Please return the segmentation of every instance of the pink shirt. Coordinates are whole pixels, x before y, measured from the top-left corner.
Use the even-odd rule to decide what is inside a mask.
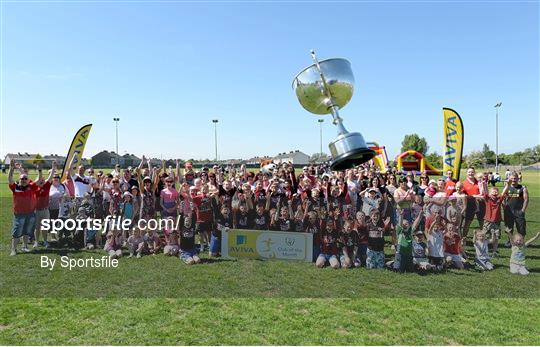
[[[165,205],[176,202],[179,196],[179,194],[176,189],[172,188],[173,189],[165,188],[160,192],[160,196],[163,200]]]

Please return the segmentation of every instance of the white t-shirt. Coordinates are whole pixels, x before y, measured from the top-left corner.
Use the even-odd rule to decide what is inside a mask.
[[[75,197],[77,198],[81,198],[85,196],[85,194],[91,192],[92,188],[92,186],[95,182],[95,179],[91,176],[81,176],[77,174],[75,174],[72,178],[74,184],[75,192]]]
[[[434,230],[429,234],[427,238],[428,248],[428,255],[434,257],[444,257],[444,247],[443,249],[444,241],[444,236],[443,232],[439,232]]]
[[[51,185],[49,192],[49,209],[59,209],[60,202],[62,198],[66,191],[66,188],[61,184],[57,186]]]
[[[111,184],[113,183],[104,183],[103,192],[103,198],[104,202],[110,202],[111,200],[111,196],[108,191],[112,190],[113,185]]]

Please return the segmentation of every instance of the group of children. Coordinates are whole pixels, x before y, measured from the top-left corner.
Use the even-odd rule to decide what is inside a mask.
[[[178,165],[176,171],[153,168],[142,169],[144,158],[139,168],[114,175],[79,176],[90,184],[83,198],[73,198],[67,190],[60,202],[58,217],[63,220],[114,217],[105,231],[90,227],[72,232],[58,232],[58,245],[89,249],[102,248],[112,257],[121,257],[126,249],[130,256],[139,258],[147,254],[177,256],[189,265],[201,262],[200,252],[208,251],[209,257],[219,257],[221,253],[221,234],[231,228],[311,233],[313,237],[313,261],[317,267],[350,268],[363,266],[368,269],[387,268],[400,272],[440,272],[449,267],[460,269],[472,267],[464,248],[467,234],[463,232],[464,219],[471,202],[478,199],[463,192],[463,183],[454,181],[455,189],[451,194],[445,191],[445,180],[434,181],[422,176],[419,185],[411,175],[397,179],[395,174],[383,174],[362,167],[342,172],[329,172],[317,173],[306,167],[298,177],[292,166],[280,165],[271,172],[249,172],[244,168],[239,171],[214,168],[214,173],[207,169],[197,173],[188,167],[181,176]],[[507,184],[501,195],[496,187],[483,189],[481,198],[484,210],[482,228],[473,233],[474,265],[478,270],[488,271],[494,268],[491,258],[497,255],[501,218],[501,206],[505,200],[509,186]],[[524,248],[537,239],[539,234],[525,243],[522,233],[511,234],[512,249],[510,268],[512,273],[527,274]],[[158,230],[137,227],[135,222],[141,220],[170,219],[176,227],[165,227]],[[130,231],[112,228],[116,219],[133,221]],[[491,243],[491,254],[487,250]]]

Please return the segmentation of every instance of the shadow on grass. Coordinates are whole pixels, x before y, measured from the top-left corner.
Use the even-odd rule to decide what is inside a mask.
[[[35,249],[30,253],[37,254],[55,254],[61,256],[67,255],[69,254],[84,253],[82,252],[87,253],[85,249],[69,249],[57,248],[59,249],[53,248],[41,248],[39,249]]]
[[[540,256],[528,256],[530,255],[526,256],[527,259],[540,259]]]
[[[200,263],[202,264],[207,263],[209,264],[214,263],[228,262],[232,262],[236,260],[220,258],[199,258],[201,259]]]

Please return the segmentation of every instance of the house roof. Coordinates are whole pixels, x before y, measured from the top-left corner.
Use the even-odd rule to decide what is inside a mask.
[[[288,158],[298,155],[302,155],[306,156],[308,155],[298,150],[296,150],[294,151],[279,153],[274,157],[275,159]]]

